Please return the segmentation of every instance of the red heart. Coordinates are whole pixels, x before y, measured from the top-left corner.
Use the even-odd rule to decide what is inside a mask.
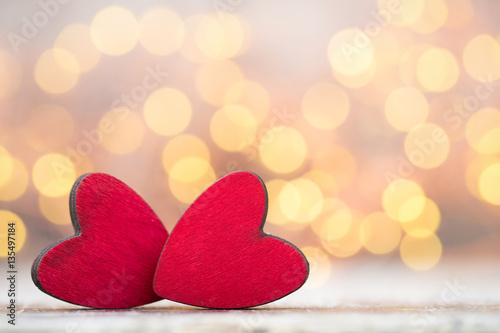
[[[165,242],[168,237],[168,233],[156,215],[137,193],[118,179],[105,174],[96,173],[81,176],[74,184],[70,198],[70,209],[72,221],[76,234],[50,246],[41,252],[34,262],[32,269],[32,279],[40,290],[59,299],[75,304],[95,308],[127,308],[142,305],[160,300],[152,288],[154,275],[158,260]]]
[[[252,307],[272,302],[289,294],[301,287],[306,281],[309,271],[308,263],[302,253],[293,245],[281,239],[265,234],[262,229],[267,213],[267,192],[261,179],[249,172],[235,172],[224,177],[207,189],[189,208],[176,225],[164,247],[154,279],[154,289],[158,295],[170,300],[195,306],[224,309]]]

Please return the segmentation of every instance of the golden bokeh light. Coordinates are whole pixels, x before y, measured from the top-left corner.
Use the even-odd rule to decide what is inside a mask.
[[[197,157],[191,157],[191,156],[182,159],[176,162],[172,167],[169,174],[171,178],[179,182],[189,183],[193,182],[201,178],[211,170],[211,165],[207,160]]]
[[[52,94],[60,94],[65,93],[72,89],[78,82],[80,69],[78,61],[73,55],[73,54],[64,49],[53,48],[45,51],[40,57],[35,65],[34,74],[35,81],[42,90]]]
[[[482,196],[488,203],[495,205],[500,205],[500,163],[494,164],[486,168],[482,173],[479,179],[479,189]]]
[[[417,167],[424,169],[430,169],[435,168],[443,164],[449,155],[450,147],[450,141],[445,131],[438,125],[431,123],[425,123],[413,128],[407,135],[405,139],[405,153],[410,162]]]
[[[427,236],[429,232],[436,232],[440,224],[441,216],[439,208],[433,200],[426,198],[424,207],[420,215],[414,219],[409,221],[402,222],[401,226],[406,233],[414,237],[423,237]]]
[[[22,196],[26,191],[29,181],[29,174],[27,170],[22,161],[15,158],[11,158],[12,167],[12,171],[8,179],[1,184],[0,185],[0,201],[6,201],[8,202],[16,200]],[[4,167],[0,165],[0,171],[4,172],[3,171]]]
[[[424,13],[425,3],[428,0],[403,0],[399,1],[385,0],[378,0],[378,7],[380,11],[388,12],[392,14],[391,16],[390,23],[396,26],[403,27],[412,25],[416,23]]]
[[[409,48],[407,51],[403,53],[398,63],[399,67],[399,75],[402,82],[407,85],[420,89],[425,89],[420,84],[417,78],[416,67],[417,69],[417,64],[423,54],[427,51],[434,48],[432,45],[426,44],[418,44]]]
[[[18,90],[21,83],[22,75],[22,68],[20,63],[12,54],[0,49],[0,100],[4,99],[11,96],[13,94]]]
[[[357,164],[356,160],[350,151],[340,145],[330,144],[322,149],[321,149],[311,157],[311,168],[325,171],[331,175],[337,182],[340,189],[344,189],[349,188],[357,172]]]
[[[374,57],[373,46],[370,38],[362,31],[358,29],[346,29],[338,32],[331,39],[328,46],[328,59],[333,70],[343,75],[357,75],[362,73],[369,69],[372,64]]]
[[[72,162],[64,155],[54,153],[50,153],[39,158],[34,165],[32,174],[33,182],[37,190],[42,194],[49,197],[58,197],[67,194],[71,189],[76,178],[75,168]]]
[[[27,235],[27,231],[23,221],[18,215],[10,211],[6,210],[0,210],[0,251],[0,257],[8,257],[8,253],[10,250],[8,249],[9,245],[8,241],[10,224],[14,223],[14,231],[15,231],[11,237],[15,238],[14,245],[14,251],[17,255],[21,251],[25,243]]]
[[[235,84],[243,80],[243,75],[238,65],[228,60],[220,60],[218,61],[211,61],[200,66],[197,72],[195,80],[196,89],[199,95],[208,103],[215,106],[221,106],[224,104],[226,92]]]
[[[93,43],[90,34],[90,27],[86,25],[77,23],[79,24],[72,24],[65,27],[60,33],[54,43],[54,48],[59,49],[63,49],[69,52],[77,60],[78,66],[73,68],[79,72],[87,72],[93,69],[99,62],[101,55],[101,53]],[[55,53],[55,59],[64,69],[66,61],[64,54]]]
[[[273,179],[266,182],[266,186],[268,195],[268,209],[267,220],[271,223],[277,225],[285,225],[291,221],[284,215],[280,203],[280,198],[281,192],[284,187],[288,182],[284,180],[280,179]]]
[[[270,97],[265,88],[256,82],[247,80],[244,80],[237,82],[228,88],[224,95],[223,105],[228,105],[237,104],[245,107],[250,110],[258,122],[262,122],[268,115],[270,107]]]
[[[421,215],[426,203],[426,198],[423,190],[418,184],[410,180],[404,179],[399,179],[388,185],[384,191],[382,197],[382,204],[385,212],[393,219],[400,222],[406,222],[414,219]]]
[[[199,23],[196,30],[196,41],[199,48],[204,55],[211,59],[217,60],[228,59],[237,56],[242,50],[245,39],[245,30],[241,22],[241,19],[234,15],[226,12],[222,21],[219,14],[212,14],[204,16]]]
[[[389,95],[386,101],[384,110],[387,120],[391,126],[401,131],[409,131],[416,126],[425,122],[428,116],[429,108],[428,103],[424,95],[416,89],[411,87],[403,87],[395,90]]]
[[[475,37],[468,42],[463,51],[463,66],[470,77],[481,82],[491,82],[500,79],[500,46],[498,41],[492,36],[488,34],[483,34]]]
[[[193,63],[204,63],[210,60],[199,48],[197,42],[197,36],[196,34],[198,26],[205,16],[200,14],[196,14],[191,16],[190,16],[183,21],[185,29],[185,35],[181,46],[179,51],[182,56],[188,60]]]
[[[424,0],[424,6],[423,11],[421,15],[416,22],[411,25],[412,30],[418,33],[425,34],[429,34],[435,32],[444,26],[447,20],[448,16],[448,7],[445,0]],[[451,4],[452,7],[455,4]]]
[[[38,198],[38,206],[40,211],[45,218],[52,223],[59,225],[65,225],[71,223],[70,213],[68,207],[69,198],[69,194],[54,198],[52,197],[47,197],[41,194],[40,194]]]
[[[196,136],[188,134],[184,134],[175,137],[168,142],[163,149],[162,160],[165,171],[169,174],[173,166],[180,160],[190,157],[197,157],[206,161],[210,161],[210,152],[204,141]]]
[[[302,176],[302,177],[310,180],[317,184],[323,193],[329,196],[336,196],[339,191],[339,185],[337,181],[334,176],[327,172],[323,170],[312,169]]]
[[[313,220],[321,213],[323,201],[323,194],[317,185],[310,180],[303,178],[299,178],[286,183],[281,190],[279,197],[279,203],[282,213],[291,221],[299,223],[307,223]]]
[[[160,88],[150,94],[145,103],[143,111],[146,124],[157,134],[165,136],[171,136],[176,135],[184,131],[188,126],[191,120],[192,112],[191,103],[185,94],[178,90],[171,88]]]
[[[139,37],[139,26],[137,21],[133,14],[128,10],[122,7],[116,6],[111,6],[103,9],[96,14],[91,24],[90,30],[93,43],[102,53],[112,56],[117,56],[125,54],[131,51],[137,44]]]
[[[12,158],[10,154],[4,147],[0,146],[0,186],[1,186],[9,180],[13,172],[14,167],[13,166],[14,163]]]
[[[472,159],[468,163],[465,172],[465,181],[468,191],[477,198],[481,200],[484,200],[479,188],[479,180],[481,176],[485,169],[492,165],[500,163],[500,156],[492,155],[477,155]]]
[[[328,281],[332,273],[332,265],[329,257],[327,253],[320,248],[308,246],[309,247],[303,247],[300,249],[306,258],[309,263],[309,270],[310,274],[306,282],[303,287],[306,289],[314,289],[319,288],[325,285]]]
[[[400,249],[400,256],[404,263],[410,268],[417,271],[423,271],[428,270],[437,265],[441,258],[442,252],[442,245],[440,239],[433,233],[429,233],[424,237],[414,237],[410,235],[406,235],[401,242]]]
[[[107,128],[108,130],[102,137],[102,147],[111,153],[120,155],[125,154],[130,154],[140,147],[143,141],[144,133],[145,132],[142,120],[137,114],[127,109],[114,109],[102,115],[99,128]],[[106,126],[101,125],[106,123]]]
[[[467,123],[465,132],[468,143],[474,150],[482,154],[496,154],[500,152],[500,111],[493,108],[483,108],[471,115]]]
[[[24,128],[26,140],[31,147],[40,152],[48,152],[62,149],[69,144],[74,132],[74,122],[70,113],[65,109],[60,106],[52,104],[43,104],[31,109],[27,117],[25,128]]]
[[[346,75],[336,71],[332,70],[333,74],[335,78],[339,83],[345,87],[350,88],[360,88],[366,85],[371,82],[376,72],[377,66],[374,60],[368,69],[358,74],[354,75]]]
[[[401,237],[401,228],[399,223],[390,218],[385,212],[375,212],[365,217],[365,218],[362,222],[359,230],[362,243],[365,249],[372,253],[381,255],[382,254],[386,254],[394,250],[399,244]]]
[[[339,258],[346,258],[354,255],[360,251],[362,247],[362,244],[359,230],[361,222],[364,217],[361,213],[357,211],[351,210],[351,222],[348,230],[342,237],[338,238],[333,238],[332,234],[330,233],[320,236],[321,244],[326,251],[332,255]]]
[[[322,210],[318,218],[311,222],[311,227],[315,234],[321,238],[331,241],[335,241],[344,237],[350,231],[353,218],[353,215],[351,210],[346,203],[335,198],[326,198],[322,203]]]
[[[452,88],[457,82],[459,75],[459,68],[456,60],[453,54],[448,50],[440,48],[433,48],[428,50],[421,55],[418,61],[416,69],[417,77],[421,85],[427,90],[433,92],[443,92]]]
[[[211,166],[204,160],[197,158],[190,157],[180,161],[174,165],[168,180],[169,188],[174,197],[181,202],[187,204],[191,204],[202,192],[216,181],[216,177],[215,172]],[[184,170],[180,168],[189,168]],[[180,181],[176,179],[181,179]]]
[[[141,18],[139,24],[139,29],[140,33],[139,40],[143,47],[152,54],[159,56],[169,55],[179,49],[184,38],[185,32],[184,23],[177,13],[166,7],[159,7],[148,10]]]
[[[210,134],[215,143],[222,149],[229,152],[236,152],[241,151],[249,147],[255,140],[257,132],[257,121],[251,112],[245,107],[238,105],[226,105],[217,111],[212,118],[210,124]]]
[[[296,129],[289,127],[282,126],[269,129],[263,136],[260,142],[259,149],[259,153],[261,161],[267,168],[273,172],[283,174],[294,172],[302,166],[307,156],[307,145],[303,135]]]
[[[349,98],[345,91],[341,87],[331,83],[324,82],[311,87],[305,94],[302,101],[302,113],[307,122],[317,129],[326,130],[331,130],[336,128],[342,124],[346,119],[348,115],[350,107],[350,103]]]

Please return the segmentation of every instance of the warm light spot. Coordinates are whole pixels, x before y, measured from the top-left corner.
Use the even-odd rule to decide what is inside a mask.
[[[418,61],[416,69],[417,77],[421,85],[426,89],[433,92],[442,92],[451,89],[457,82],[459,74],[459,67],[453,54],[448,50],[440,48],[433,48],[422,54]]]
[[[417,125],[422,124],[427,119],[429,110],[428,102],[423,94],[419,91],[411,87],[405,87],[394,90],[388,97],[385,104],[385,113],[387,120],[391,126],[401,131],[408,131]]]
[[[250,111],[244,107],[237,105],[227,105],[218,110],[211,119],[210,126],[210,134],[215,143],[222,149],[226,151],[233,152],[241,151],[249,147],[255,140],[257,132],[257,121]]]
[[[500,163],[494,164],[486,168],[481,175],[479,179],[479,189],[482,196],[485,200],[491,204],[496,205],[500,205]]]
[[[467,188],[471,194],[477,198],[482,200],[484,199],[479,189],[479,180],[481,176],[485,169],[492,165],[496,164],[500,164],[500,156],[492,155],[476,155],[475,158],[468,162],[467,167],[465,171],[465,181]]]
[[[376,71],[377,66],[374,60],[368,69],[358,74],[354,75],[345,75],[338,72],[334,70],[332,71],[335,78],[340,84],[348,88],[360,88],[366,85],[372,81]]]
[[[360,227],[360,237],[364,247],[370,252],[376,254],[385,254],[391,252],[398,246],[401,236],[401,228],[399,223],[390,218],[385,212],[376,212],[366,216]]]
[[[418,81],[416,72],[417,64],[421,57],[425,52],[434,48],[433,46],[426,44],[419,44],[412,47],[404,53],[399,60],[399,75],[401,80],[404,84],[418,88],[423,88]]]
[[[0,186],[1,186],[7,182],[10,178],[13,172],[13,165],[14,163],[12,158],[10,154],[4,147],[0,146]]]
[[[424,0],[424,8],[422,14],[419,18],[415,23],[410,26],[412,30],[418,33],[425,34],[429,34],[435,32],[439,29],[445,24],[448,17],[448,6],[444,0]],[[454,6],[454,4],[452,3],[449,5]]]
[[[65,155],[51,153],[44,155],[37,160],[33,168],[33,175],[32,175],[34,184],[38,191],[42,194],[49,197],[58,197],[67,194],[71,189],[76,178],[74,165]]]
[[[141,18],[139,24],[140,33],[139,40],[144,48],[151,53],[158,56],[163,56],[168,55],[179,49],[184,38],[185,32],[184,23],[177,13],[170,9],[165,7],[157,7],[146,12]]]
[[[71,53],[79,65],[73,69],[79,71],[76,73],[89,71],[97,65],[101,57],[101,53],[95,46],[92,41],[90,33],[90,27],[83,24],[73,24],[65,27],[61,32],[54,43],[54,47],[58,49],[63,49]],[[55,53],[55,59],[64,69],[66,61],[63,53],[62,58],[60,53]],[[72,70],[69,67],[68,70]]]
[[[313,230],[320,238],[332,241],[338,240],[345,236],[350,230],[353,218],[351,210],[345,203],[340,200],[333,198],[326,198],[322,204],[322,211],[318,218],[317,218],[312,222],[311,227]]]
[[[314,247],[304,247],[300,249],[304,255],[309,263],[309,276],[306,282],[303,287],[306,289],[314,289],[319,288],[325,285],[328,281],[332,273],[332,265],[329,256],[322,249]]]
[[[424,237],[414,237],[410,235],[406,235],[403,239],[400,246],[400,255],[404,263],[413,270],[422,271],[428,270],[434,267],[440,260],[442,253],[442,246],[438,237],[434,233],[430,233]]]
[[[68,145],[73,135],[74,123],[70,113],[60,106],[51,104],[43,104],[32,109],[27,116],[24,129],[27,142],[34,149],[41,152],[48,152],[62,149]]]
[[[0,201],[13,201],[17,199],[23,195],[26,191],[28,185],[29,179],[29,175],[23,163],[19,159],[12,158],[11,162],[12,164],[12,171],[9,178],[5,182],[0,185]],[[0,171],[3,171],[3,166],[0,166]]]
[[[328,46],[328,58],[333,70],[345,75],[357,75],[368,70],[372,64],[374,56],[373,53],[373,46],[371,40],[365,33],[358,29],[346,29],[338,32],[331,39]]]
[[[418,184],[412,181],[405,179],[401,179],[393,182],[387,186],[383,193],[382,200],[383,207],[386,213],[394,220],[402,222],[410,221],[421,215],[426,203],[424,192]]]
[[[228,59],[234,57],[239,54],[244,44],[245,32],[243,25],[238,17],[229,13],[225,13],[222,20],[218,14],[212,14],[204,16],[199,23],[196,30],[196,39],[199,49],[208,57],[215,60]]]
[[[431,169],[440,166],[448,157],[450,149],[450,141],[445,131],[437,125],[432,123],[426,123],[413,128],[407,135],[405,141],[405,152],[407,157],[414,166],[425,169]]]
[[[288,127],[275,127],[268,130],[263,136],[260,142],[259,152],[262,163],[272,172],[284,174],[293,172],[300,168],[304,162],[307,154],[307,144],[302,134],[294,128]]]
[[[185,130],[191,121],[192,113],[191,104],[189,100],[181,91],[170,88],[160,88],[149,95],[144,105],[144,109],[143,110],[146,123],[154,132],[160,135],[169,136],[177,135]]]
[[[317,184],[322,191],[322,192],[331,196],[336,196],[339,191],[339,186],[337,180],[329,173],[323,170],[312,169],[303,175],[302,177],[310,180]]]
[[[144,126],[140,117],[135,113],[127,109],[113,109],[102,116],[100,123],[101,124],[100,128],[107,128],[106,132],[103,133],[102,146],[108,151],[114,154],[119,154],[119,155],[132,153],[134,151],[142,145],[144,134]],[[104,123],[109,124],[109,126],[103,126]]]
[[[453,0],[449,3],[453,5],[448,6],[448,17],[444,27],[450,29],[456,29],[454,30],[460,29],[466,26],[471,21],[474,16],[474,6],[470,0]]]
[[[315,183],[307,179],[300,178],[288,182],[282,189],[279,198],[279,204],[284,215],[290,220],[299,223],[306,223],[316,218],[320,213],[322,209],[323,196],[321,191]]]
[[[64,195],[60,197],[54,198],[44,196],[40,194],[38,200],[38,206],[41,212],[46,219],[52,223],[60,225],[70,224],[71,222],[70,214],[68,209],[69,195]]]
[[[27,235],[27,231],[23,221],[18,215],[10,211],[6,210],[0,210],[0,257],[8,257],[8,252],[10,251],[7,247],[14,246],[14,251],[17,255],[24,246]],[[13,244],[9,244],[9,230],[12,226],[13,223],[13,232],[14,236],[10,236],[14,238]]]
[[[200,66],[196,75],[195,82],[198,94],[208,103],[215,106],[222,106],[224,103],[225,95],[229,88],[243,79],[243,75],[239,67],[233,62],[226,60],[222,60],[220,61],[212,61]]]
[[[467,123],[466,128],[466,137],[469,144],[474,150],[482,154],[496,154],[500,152],[500,111],[493,108],[485,108],[479,110],[472,114]]]
[[[436,204],[431,199],[425,198],[425,204],[423,209],[420,215],[416,218],[412,220],[403,222],[402,221],[401,226],[406,233],[414,237],[423,237],[427,236],[429,232],[436,232],[440,224],[441,218],[440,210]]]
[[[281,207],[279,198],[283,188],[288,182],[284,180],[280,179],[273,179],[273,180],[266,182],[266,186],[268,194],[268,210],[267,219],[270,223],[278,225],[283,225],[290,222],[290,220],[284,214]]]
[[[9,53],[5,51],[0,49],[0,100],[4,99],[10,96],[15,93],[18,89],[20,85],[22,77],[22,67],[18,60],[14,56]]]
[[[184,182],[186,183],[193,182],[201,178],[211,169],[211,165],[208,161],[198,157],[187,157],[180,160],[173,165],[170,171],[170,177],[179,182]]]
[[[49,93],[56,94],[62,94],[72,89],[76,84],[78,82],[80,69],[77,59],[73,55],[73,54],[63,49],[58,49],[54,48],[46,51],[42,54],[35,65],[34,74],[35,81],[41,89]]]
[[[268,92],[259,84],[253,81],[242,80],[229,87],[224,96],[224,105],[238,104],[245,107],[250,110],[257,120],[258,122],[262,122],[268,115],[270,107],[270,98]]]
[[[206,62],[210,60],[199,48],[197,42],[197,38],[196,33],[198,26],[202,20],[206,16],[199,14],[191,16],[184,20],[185,34],[182,45],[179,50],[183,57],[194,63],[202,63]]]
[[[425,0],[403,0],[399,1],[387,0],[378,0],[378,7],[381,12],[389,12],[391,16],[389,22],[394,25],[402,27],[405,26],[409,26],[417,22],[423,14],[425,6]]]
[[[190,204],[207,188],[215,182],[216,176],[212,167],[205,161],[198,158],[187,158],[178,162],[172,169],[169,178],[169,188],[176,199],[183,203]],[[186,170],[182,170],[182,168],[189,168]],[[196,179],[192,181],[186,181],[186,180]],[[181,181],[177,180],[179,177]]]
[[[206,161],[210,161],[210,153],[208,148],[203,140],[196,136],[187,134],[181,135],[174,138],[167,143],[163,151],[162,158],[164,168],[167,173],[170,173],[173,166],[179,161],[188,157],[197,157]]]
[[[468,42],[464,49],[463,56],[463,64],[466,71],[473,79],[483,82],[491,82],[500,79],[500,45],[490,34],[483,34],[478,36],[477,36]]]
[[[321,244],[325,250],[334,256],[341,258],[344,258],[352,256],[358,252],[362,247],[362,243],[360,238],[360,234],[359,230],[361,221],[363,217],[361,213],[352,210],[352,217],[349,229],[343,236],[337,239],[330,233],[321,236]]]
[[[126,54],[134,48],[138,41],[139,35],[139,27],[136,19],[131,12],[124,8],[116,6],[111,6],[103,9],[96,14],[91,24],[91,38],[96,47],[102,52],[108,55],[115,56]]]
[[[311,168],[325,171],[335,178],[339,185],[340,189],[344,189],[349,188],[356,173],[357,169],[357,164],[353,155],[345,148],[341,146],[329,143],[327,146],[312,156],[311,161],[312,163]]]
[[[314,127],[323,130],[331,130],[336,128],[342,124],[346,119],[348,115],[350,106],[349,98],[344,89],[334,84],[328,83],[320,83],[310,88],[303,97],[302,104],[302,111],[305,119]]]

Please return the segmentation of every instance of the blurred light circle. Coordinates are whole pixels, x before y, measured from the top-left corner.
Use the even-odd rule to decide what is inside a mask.
[[[216,61],[211,61],[200,66],[196,74],[195,80],[196,90],[202,99],[213,106],[222,106],[225,100],[225,96],[229,88],[235,84],[243,80],[243,75],[239,67],[233,62],[226,60],[220,60]]]
[[[52,223],[59,225],[63,225],[70,224],[71,222],[70,214],[68,209],[69,195],[65,195],[55,198],[43,196],[41,193],[38,198],[38,206],[42,214],[46,219]]]
[[[425,6],[425,0],[403,0],[399,1],[385,0],[378,0],[378,5],[379,11],[389,13],[390,17],[389,22],[394,25],[402,27],[411,25],[417,22],[423,14]]]
[[[365,217],[360,227],[360,237],[364,247],[370,252],[376,254],[386,254],[398,247],[401,236],[401,228],[399,223],[390,218],[385,212],[375,212]]]
[[[416,22],[411,25],[412,30],[418,33],[425,34],[429,34],[435,32],[444,26],[447,20],[448,16],[448,6],[444,0],[425,0],[422,14]],[[454,7],[454,3],[450,5]]]
[[[14,252],[15,251],[17,255],[22,249],[25,243],[27,235],[27,231],[23,221],[18,215],[8,210],[0,210],[0,244],[4,245],[0,249],[0,257],[8,257],[8,252],[11,251],[7,248],[10,246],[8,242],[10,224],[14,222],[15,236],[10,236],[15,238]]]
[[[60,33],[54,43],[54,48],[67,50],[74,57],[78,64],[78,65],[73,68],[79,73],[87,72],[94,68],[98,63],[102,54],[93,43],[91,38],[90,27],[86,25],[77,23],[66,26]],[[55,53],[55,59],[64,69],[66,61],[64,54]]]
[[[426,44],[419,44],[409,48],[406,52],[403,53],[398,62],[399,68],[399,75],[401,80],[405,85],[412,86],[416,88],[423,88],[417,78],[417,74],[416,70],[418,61],[425,52],[434,48],[432,45]]]
[[[463,51],[463,64],[466,71],[471,78],[483,82],[491,82],[500,79],[500,46],[497,40],[489,34],[483,34],[475,37],[468,42]]]
[[[182,56],[191,62],[196,63],[203,63],[211,60],[199,49],[197,42],[197,33],[198,26],[204,17],[204,15],[200,14],[196,14],[191,16],[190,16],[183,21],[185,29],[185,35],[181,46],[179,50]]]
[[[335,198],[326,198],[321,204],[322,210],[319,216],[312,222],[311,227],[315,233],[317,235],[321,238],[333,241],[338,240],[345,236],[350,230],[353,218],[353,215],[350,208],[342,201]]]
[[[486,168],[482,173],[479,179],[479,189],[482,196],[488,203],[495,205],[500,205],[500,163],[494,164]]]
[[[196,30],[196,41],[199,48],[207,57],[217,60],[228,59],[237,56],[240,52],[244,44],[245,32],[243,25],[238,17],[229,13],[225,13],[222,20],[218,14],[212,14],[204,16],[199,23]]]
[[[13,168],[14,163],[12,158],[10,154],[4,147],[0,146],[0,186],[1,186],[9,180],[13,172],[14,166]]]
[[[431,232],[436,232],[440,224],[441,218],[440,210],[436,204],[431,199],[425,198],[425,204],[423,209],[420,215],[414,219],[409,221],[402,222],[401,226],[406,233],[414,237],[423,237],[427,236]]]
[[[249,147],[255,140],[257,132],[257,121],[251,112],[243,106],[235,105],[227,105],[218,110],[211,119],[210,126],[210,134],[215,143],[222,149],[229,152],[234,152],[241,151]]]
[[[171,88],[161,88],[151,93],[145,102],[143,111],[146,124],[156,133],[160,135],[169,136],[177,135],[185,130],[188,126],[191,120],[192,114],[191,103],[184,93],[178,90]]]
[[[450,147],[450,141],[445,131],[438,125],[431,123],[425,123],[413,128],[407,135],[405,139],[405,152],[407,157],[412,164],[423,169],[430,169],[435,168],[443,164],[449,155]]]
[[[64,49],[53,48],[45,51],[40,57],[35,65],[34,74],[35,81],[42,90],[52,94],[60,94],[65,93],[72,89],[78,82],[80,69],[78,61],[72,54]]]
[[[136,19],[132,13],[123,7],[115,6],[111,6],[103,9],[95,15],[91,24],[91,37],[94,44],[101,52],[111,56],[116,56],[125,54],[132,50],[138,42],[139,34],[139,27]]]
[[[339,83],[345,87],[350,88],[360,88],[366,85],[371,82],[376,72],[377,66],[374,60],[368,69],[358,74],[354,75],[346,75],[336,71],[337,70],[332,70],[333,74],[335,78]]]
[[[388,215],[388,216],[397,221],[402,222],[410,221],[421,215],[426,203],[426,198],[422,189],[417,183],[406,179],[401,179],[393,182],[387,186],[382,195],[382,202],[384,210]]]
[[[32,175],[34,184],[38,191],[42,194],[49,197],[57,197],[62,196],[70,192],[71,189],[76,178],[75,168],[72,162],[64,155],[54,153],[50,153],[39,158],[34,165]]]
[[[338,238],[334,238],[331,233],[323,234],[320,239],[322,247],[330,254],[336,257],[342,258],[346,258],[355,255],[362,248],[362,244],[359,230],[361,221],[364,217],[359,212],[352,210],[352,217],[349,229],[342,237]]]
[[[184,23],[177,13],[166,7],[157,7],[147,11],[141,18],[139,23],[140,33],[139,39],[143,47],[152,54],[159,56],[169,55],[179,49],[184,38],[185,32]]]
[[[243,80],[237,82],[229,87],[225,93],[223,104],[226,105],[237,104],[248,108],[252,113],[258,122],[262,122],[268,115],[270,107],[270,98],[268,93],[263,86],[253,81]]]
[[[299,223],[306,223],[316,218],[320,213],[322,209],[323,196],[321,191],[315,183],[307,179],[300,178],[291,181],[284,185],[279,196],[279,204],[284,215],[290,220]]]
[[[481,193],[479,187],[479,180],[481,176],[485,169],[492,165],[500,163],[500,156],[492,155],[476,155],[473,159],[468,162],[465,172],[465,181],[467,188],[472,195],[481,200],[485,199],[484,198]]]
[[[27,170],[22,162],[18,159],[12,158],[11,162],[12,164],[12,171],[8,179],[1,184],[0,185],[0,201],[6,201],[8,202],[16,200],[23,195],[26,191],[29,181],[29,175]],[[0,166],[0,171],[4,172],[3,171],[3,166]]]
[[[451,89],[457,82],[459,74],[459,67],[453,54],[448,50],[440,48],[433,48],[423,53],[419,58],[416,69],[417,77],[421,85],[429,91],[436,92],[442,92]]]
[[[180,161],[173,167],[168,180],[170,190],[176,199],[185,204],[190,204],[207,188],[215,182],[216,176],[212,167],[204,160],[197,158],[190,157]],[[186,170],[182,170],[182,168],[187,168]]]
[[[400,255],[404,263],[410,268],[417,271],[423,271],[428,270],[436,266],[440,259],[442,254],[442,246],[439,238],[433,233],[429,233],[424,237],[414,237],[410,235],[406,235],[403,239],[400,246]]]
[[[307,144],[302,134],[294,128],[282,126],[280,127],[274,127],[268,130],[262,137],[259,147],[259,155],[262,162],[267,168],[273,172],[283,174],[290,173],[296,170],[302,166],[306,158],[307,152]]]
[[[331,196],[336,196],[339,191],[339,186],[338,182],[333,175],[323,170],[312,169],[305,173],[302,177],[310,180],[317,184],[323,193],[327,194]]]
[[[500,111],[493,108],[483,108],[472,114],[469,119],[466,126],[466,137],[469,144],[474,150],[482,154],[496,154],[500,152]]]
[[[365,33],[358,29],[346,29],[338,32],[331,39],[328,46],[328,59],[333,69],[343,75],[357,75],[369,69],[373,61],[373,46],[371,40]]]
[[[140,117],[135,113],[127,109],[113,109],[102,116],[100,122],[101,126],[105,123],[110,125],[106,126],[109,130],[102,134],[102,147],[111,153],[120,155],[124,154],[128,154],[133,152],[140,147],[143,141],[144,133],[144,126]]]
[[[184,182],[186,183],[193,182],[203,177],[211,168],[210,164],[207,160],[197,157],[187,157],[180,160],[173,165],[170,171],[170,177],[174,179],[179,182]]]
[[[168,175],[171,171],[172,167],[179,161],[188,157],[197,157],[210,162],[210,152],[204,141],[198,137],[190,134],[183,134],[171,139],[165,146],[163,150],[162,157],[163,165]]]
[[[339,145],[329,144],[327,146],[321,149],[311,157],[311,168],[325,171],[331,175],[337,182],[340,189],[345,189],[349,188],[357,171],[357,163],[354,157],[349,150]]]
[[[285,215],[281,207],[280,202],[280,198],[281,192],[284,187],[288,182],[284,180],[280,179],[273,179],[273,180],[266,182],[266,186],[268,194],[268,209],[267,220],[271,223],[277,225],[283,225],[289,223],[290,219]]]
[[[346,119],[348,115],[350,106],[349,98],[344,89],[334,84],[328,83],[320,83],[310,88],[303,97],[302,104],[302,111],[306,121],[317,129],[326,130],[331,130],[336,128],[342,124]]]
[[[423,123],[427,119],[429,111],[428,103],[424,95],[416,89],[411,87],[402,87],[404,88],[399,88],[393,91],[388,97],[385,104],[385,113],[387,120],[391,126],[400,131],[408,131],[418,125]]]
[[[22,75],[22,67],[20,63],[12,54],[0,49],[0,100],[4,99],[10,96],[15,93],[18,89],[21,83]]]

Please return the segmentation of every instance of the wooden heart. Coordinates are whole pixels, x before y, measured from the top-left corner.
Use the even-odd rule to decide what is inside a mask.
[[[252,307],[272,302],[289,294],[301,287],[306,281],[309,271],[308,263],[303,254],[293,245],[279,238],[265,234],[262,229],[267,213],[267,192],[261,179],[250,172],[235,172],[222,178],[205,191],[189,208],[176,225],[166,243],[160,258],[154,281],[154,289],[158,295],[170,300],[191,305],[210,308],[228,309]]]
[[[153,291],[153,279],[159,256],[168,237],[168,233],[156,215],[140,196],[124,183],[109,175],[98,173],[82,175],[74,184],[70,197],[70,212],[75,235],[51,245],[42,251],[36,259],[32,268],[32,278],[37,287],[43,292],[70,303],[95,308],[129,308],[161,300]]]

